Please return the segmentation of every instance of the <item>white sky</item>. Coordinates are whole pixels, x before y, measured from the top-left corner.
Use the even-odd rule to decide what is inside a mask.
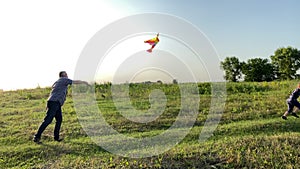
[[[203,63],[193,52],[179,41],[171,38],[161,32],[159,37],[160,41],[151,54],[145,51],[151,47],[149,44],[142,43],[143,41],[155,37],[155,34],[151,35],[145,34],[138,34],[122,40],[110,49],[101,63],[99,63],[95,79],[98,82],[107,82],[109,81],[114,83],[135,82],[139,82],[150,81],[154,82],[160,80],[163,82],[171,83],[175,79],[180,82],[193,81],[209,81],[210,79]],[[186,67],[190,70],[185,70]],[[190,77],[194,76],[194,78],[190,78]]]
[[[87,42],[96,32],[106,25],[126,15],[122,11],[112,7],[104,1],[100,1],[58,0],[47,1],[35,0],[11,0],[9,1],[0,1],[0,20],[1,24],[0,31],[0,75],[1,79],[0,84],[0,89],[11,90],[22,88],[34,88],[38,86],[51,86],[54,81],[58,79],[58,71],[65,70],[68,72],[70,78],[72,78],[75,66],[80,53]]]
[[[73,80],[73,75],[78,58],[84,47],[93,35],[109,24],[134,12],[126,8],[124,9],[117,5],[106,1],[81,1],[77,0],[57,1],[49,1],[31,0],[27,1],[15,0],[10,1],[0,1],[0,17],[2,24],[0,31],[0,44],[1,48],[0,53],[1,58],[0,67],[0,74],[1,78],[0,89],[9,90],[51,86],[54,81],[58,79],[58,72],[65,69]],[[145,33],[144,35],[131,37],[125,40],[112,49],[100,66],[96,75],[96,79],[91,79],[91,81],[96,80],[103,82],[111,81],[117,68],[131,55],[139,51],[144,51],[151,46],[142,42],[145,40],[155,37]],[[164,43],[160,42],[155,49],[171,51],[171,48],[178,49],[175,55],[187,54],[186,50],[179,46],[162,35]],[[144,81],[154,81],[159,80],[171,82],[172,78],[166,78],[170,75],[155,71],[156,76],[150,77]],[[132,80],[143,81],[143,76],[140,74],[136,77],[125,76],[119,79],[123,82]],[[172,67],[172,62],[168,63],[169,60],[157,58],[151,62],[163,62],[168,66]],[[146,66],[149,58],[141,59],[137,59],[138,64]],[[149,71],[137,70],[144,75],[151,74]],[[130,63],[128,72],[136,63]],[[146,57],[152,54],[145,52]],[[167,43],[174,45],[165,45]],[[185,77],[182,73],[181,77]]]

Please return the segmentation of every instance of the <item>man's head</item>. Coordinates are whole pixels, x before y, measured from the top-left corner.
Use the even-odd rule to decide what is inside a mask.
[[[65,72],[67,71],[62,71],[60,72],[59,73],[59,77],[68,77],[67,73]]]

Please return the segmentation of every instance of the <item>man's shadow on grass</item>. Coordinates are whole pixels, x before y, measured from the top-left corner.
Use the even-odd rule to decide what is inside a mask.
[[[108,151],[107,151],[90,140],[87,143],[86,141],[81,143],[77,141],[76,142],[71,139],[65,139],[59,142],[52,140],[54,139],[50,136],[45,135],[40,143],[34,143],[41,146],[37,147],[37,149],[40,149],[35,151],[43,152],[47,152],[47,156],[49,157],[53,156],[62,156],[68,154],[78,156],[82,156],[94,154],[109,153]]]

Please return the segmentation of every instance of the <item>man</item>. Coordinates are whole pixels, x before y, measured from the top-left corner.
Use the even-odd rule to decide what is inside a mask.
[[[59,134],[62,121],[62,112],[61,107],[64,103],[65,102],[68,88],[68,85],[77,84],[85,84],[89,86],[90,86],[87,82],[78,80],[73,80],[69,79],[67,74],[65,71],[61,71],[60,73],[59,71],[59,78],[52,86],[52,90],[49,97],[47,101],[47,109],[46,116],[43,121],[34,137],[33,141],[37,143],[40,143],[41,136],[43,132],[52,121],[54,117],[56,120],[54,132],[54,140],[59,142],[63,140],[59,137]]]

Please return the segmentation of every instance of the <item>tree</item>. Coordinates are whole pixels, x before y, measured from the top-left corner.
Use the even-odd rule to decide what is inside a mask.
[[[221,67],[225,72],[225,77],[224,75],[225,80],[232,81],[232,82],[236,82],[240,79],[242,74],[241,73],[241,63],[240,63],[238,58],[233,56],[234,57],[226,57],[224,61],[222,62],[221,63]]]
[[[174,84],[178,84],[178,83],[177,79],[173,79],[172,83]]]
[[[250,59],[246,62],[248,63],[242,63],[242,73],[245,75],[244,80],[247,81],[254,81],[258,82],[265,81],[271,81],[275,79],[274,67],[271,63],[270,64],[268,59],[254,58],[255,59]]]
[[[300,52],[298,49],[290,47],[284,48],[278,48],[271,57],[272,63],[275,67],[276,72],[276,76],[280,79],[284,80],[289,79],[295,79],[297,76],[296,72],[300,67]]]

